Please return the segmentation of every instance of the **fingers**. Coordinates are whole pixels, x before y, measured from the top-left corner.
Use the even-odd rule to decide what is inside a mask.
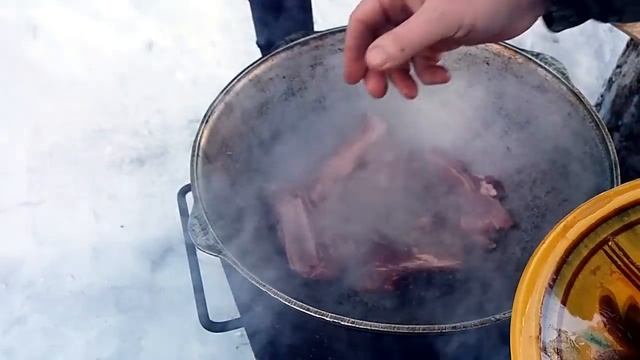
[[[416,66],[416,74],[422,83],[426,85],[435,85],[444,84],[450,81],[451,77],[447,69],[440,65],[428,65]]]
[[[388,79],[393,84],[401,95],[408,99],[413,99],[417,97],[418,93],[418,87],[416,82],[410,72],[410,66],[407,62],[399,67],[382,72],[373,70],[368,70],[365,75],[364,79],[367,90],[372,97],[377,98],[381,98],[385,96],[388,90]],[[425,85],[434,85],[443,84],[449,82],[451,77],[447,69],[439,64],[440,59],[440,55],[429,51],[424,51],[419,55],[412,59],[416,77]]]
[[[378,33],[378,30],[386,24],[386,19],[384,11],[377,0],[362,0],[353,12],[350,17],[345,37],[344,63],[344,78],[347,83],[351,84],[355,84],[365,77],[367,70],[367,66],[365,62],[365,54],[367,49],[371,44]]]
[[[400,68],[394,69],[389,71],[389,78],[390,80],[400,93],[403,96],[408,99],[413,99],[417,97],[418,91],[417,85],[415,81],[410,74],[410,68],[408,64]]]
[[[397,8],[397,3],[380,0],[363,0],[352,13],[346,33],[344,61],[344,78],[347,83],[354,84],[363,79],[370,95],[376,98],[382,98],[388,90],[388,79],[405,98],[412,99],[418,95],[418,85],[410,73],[409,62],[413,62],[416,76],[423,83],[429,85],[446,83],[451,79],[447,70],[438,64],[439,56],[434,54],[452,49],[458,46],[451,39],[460,29],[462,25],[458,15],[436,1],[427,1],[423,6],[414,8]],[[410,12],[416,10],[415,14],[406,19]],[[401,24],[393,28],[396,23]]]
[[[440,56],[429,53],[414,57],[413,61],[415,73],[419,80],[426,85],[435,85],[447,83],[450,79],[450,75],[447,69],[437,63],[440,61]]]
[[[379,37],[370,45],[365,54],[366,66],[378,70],[385,70],[396,67],[406,62],[422,50],[451,37],[460,31],[463,25],[462,14],[458,11],[453,11],[447,7],[447,2],[435,1],[427,1],[415,14],[392,30]]]
[[[418,87],[416,82],[410,74],[410,64],[403,64],[402,66],[382,72],[373,70],[368,70],[364,78],[367,90],[372,97],[381,98],[385,96],[388,90],[388,79],[395,86],[401,95],[408,99],[413,99],[417,97],[418,93]],[[420,81],[426,85],[435,85],[447,83],[450,79],[450,75],[447,69],[438,64],[441,55],[426,51],[413,59],[415,74]]]
[[[370,95],[375,98],[381,98],[385,96],[388,87],[387,82],[386,75],[384,72],[380,72],[372,70],[368,70],[364,78],[365,85]]]
[[[408,99],[413,99],[417,97],[418,91],[417,84],[410,74],[410,68],[408,64],[405,66],[391,70],[385,73],[371,70],[367,72],[364,78],[367,90],[372,97],[377,98],[381,98],[385,96],[388,90],[388,83],[387,79],[391,81],[396,88],[397,88],[401,95]]]

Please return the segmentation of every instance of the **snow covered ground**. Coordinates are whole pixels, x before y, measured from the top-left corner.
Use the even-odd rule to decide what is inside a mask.
[[[0,0],[0,225],[0,359],[252,359],[252,354],[243,330],[217,336],[201,329],[196,320],[174,195],[187,180],[190,145],[201,116],[215,95],[239,70],[258,57],[247,0]],[[627,38],[607,26],[591,23],[558,35],[548,33],[540,23],[514,43],[558,57],[569,69],[574,81],[592,100],[596,98]],[[236,311],[216,260],[205,259],[205,278],[210,289],[214,289],[217,301],[210,304],[213,313],[223,318],[233,317]],[[316,0],[314,4],[318,30],[344,24],[356,0]]]

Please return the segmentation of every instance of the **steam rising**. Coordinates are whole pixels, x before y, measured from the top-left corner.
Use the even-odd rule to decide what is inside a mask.
[[[227,249],[244,267],[275,288],[294,298],[323,310],[358,319],[403,324],[440,324],[477,319],[508,310],[517,281],[529,255],[553,224],[578,204],[610,186],[612,180],[606,150],[587,113],[575,97],[547,74],[523,60],[496,57],[488,47],[461,49],[445,58],[455,81],[445,86],[422,88],[418,100],[407,102],[393,92],[382,101],[371,101],[361,88],[343,85],[341,75],[340,36],[318,40],[322,46],[299,47],[272,60],[237,84],[212,114],[211,130],[205,132],[201,164],[198,173],[203,206]],[[396,139],[408,147],[423,148],[441,148],[465,162],[473,173],[494,175],[504,183],[508,197],[505,206],[520,226],[500,239],[496,251],[467,254],[466,269],[456,274],[429,274],[411,281],[411,287],[390,295],[355,293],[338,284],[305,280],[290,271],[275,231],[275,220],[264,196],[266,189],[303,183],[337,147],[356,131],[363,113],[373,114],[387,121]],[[362,219],[381,211],[391,215],[386,226],[398,226],[407,220],[403,216],[415,200],[409,195],[401,208],[396,199],[384,200],[385,194],[365,194],[356,208],[334,206],[332,219],[344,219],[335,227],[350,226],[353,231],[367,232],[365,221],[348,221],[356,213]],[[447,207],[446,200],[435,206]],[[393,208],[383,209],[385,202]]]

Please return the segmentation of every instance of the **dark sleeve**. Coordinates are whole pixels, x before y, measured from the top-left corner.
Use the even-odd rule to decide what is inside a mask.
[[[640,0],[551,0],[549,8],[543,17],[548,28],[552,31],[558,32],[581,24],[591,19],[607,23],[623,23],[640,21]]]

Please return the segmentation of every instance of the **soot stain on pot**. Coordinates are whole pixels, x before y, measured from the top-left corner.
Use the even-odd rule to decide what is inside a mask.
[[[313,58],[311,63],[309,65],[309,70],[313,71],[312,72],[316,71],[324,65],[323,59],[319,56]]]

